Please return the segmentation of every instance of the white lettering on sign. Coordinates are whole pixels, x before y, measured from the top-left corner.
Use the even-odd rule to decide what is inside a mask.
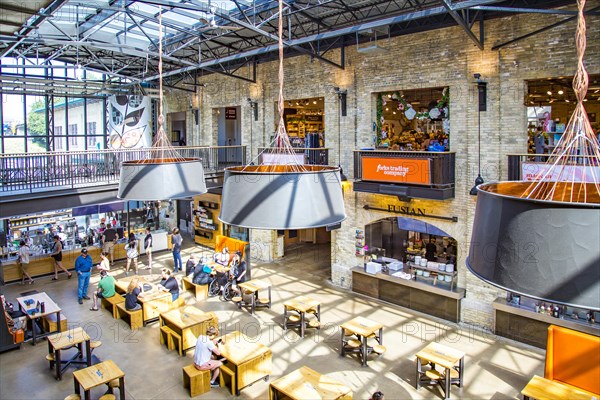
[[[408,167],[400,166],[393,166],[378,164],[377,168],[377,172],[383,171],[384,176],[385,175],[400,176],[404,177],[408,174],[409,170],[409,168]]]

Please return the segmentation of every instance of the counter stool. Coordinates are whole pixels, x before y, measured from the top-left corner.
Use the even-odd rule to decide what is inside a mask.
[[[64,400],[81,400],[81,396],[78,394],[71,394],[64,398]]]
[[[100,400],[116,400],[116,396],[113,394],[105,394],[98,399]]]
[[[267,297],[262,297],[258,299],[258,302],[261,304],[269,304],[270,302],[269,298]]]
[[[372,346],[372,351],[377,354],[381,355],[385,353],[386,349],[386,347],[378,344],[379,345],[376,345]]]
[[[49,361],[50,365],[50,369],[53,369],[54,367],[55,362],[54,361],[54,354],[52,353],[50,353],[46,355],[46,360]]]

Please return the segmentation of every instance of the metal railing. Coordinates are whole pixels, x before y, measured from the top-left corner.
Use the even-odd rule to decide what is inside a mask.
[[[97,186],[108,184],[114,184],[119,182],[121,162],[127,161],[152,158],[151,154],[160,149],[141,148],[143,149],[113,150],[101,150],[70,152],[52,152],[28,154],[0,154],[0,192],[4,193],[33,192],[42,192],[46,190],[66,189],[71,188]],[[225,167],[237,165],[244,165],[246,161],[246,146],[222,146],[218,147],[180,147],[176,149],[180,156],[186,158],[201,158],[205,173],[214,173],[222,171]]]
[[[329,148],[294,148],[295,154],[304,154],[304,163],[311,165],[329,165],[328,156]],[[258,151],[262,156],[262,153],[272,149],[267,147],[257,147]],[[263,157],[259,158],[259,164],[263,162],[262,158]]]
[[[376,157],[387,158],[420,159],[431,159],[430,169],[431,183],[431,187],[453,187],[455,184],[455,153],[453,152],[397,151],[387,150],[354,150],[354,176],[355,180],[362,180],[362,157],[378,158]]]

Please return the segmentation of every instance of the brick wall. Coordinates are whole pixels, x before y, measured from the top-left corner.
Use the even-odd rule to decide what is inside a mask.
[[[382,54],[358,54],[354,46],[346,47],[346,68],[342,70],[304,56],[285,60],[285,99],[325,97],[325,143],[330,149],[330,164],[340,163],[349,177],[353,176],[353,149],[373,145],[376,92],[446,86],[450,88],[451,150],[456,152],[456,197],[446,201],[411,200],[410,207],[424,208],[433,214],[457,216],[459,222],[428,220],[458,240],[458,260],[459,286],[467,288],[467,296],[463,302],[462,321],[490,328],[492,321],[491,302],[503,292],[484,283],[466,270],[465,261],[469,246],[476,199],[468,194],[478,172],[478,117],[481,117],[481,171],[485,182],[507,178],[507,154],[525,152],[527,142],[525,96],[525,80],[573,75],[575,68],[574,21],[494,51],[490,47],[561,20],[564,16],[525,14],[485,22],[485,49],[481,52],[458,27],[397,37],[380,43],[389,50]],[[242,142],[250,147],[250,135],[254,151],[247,156],[253,160],[258,146],[267,146],[275,125],[275,104],[277,93],[277,63],[259,64],[256,85],[214,74],[199,80],[206,85],[200,89],[200,128],[193,144],[217,144],[214,108],[238,105],[242,107]],[[392,214],[364,210],[363,205],[406,205],[393,196],[373,195],[353,192],[350,188],[344,194],[348,218],[332,236],[332,282],[346,288],[352,287],[350,269],[362,261],[355,256],[355,229]],[[600,24],[591,16],[588,22],[586,63],[589,73],[600,73]],[[264,260],[272,259],[276,242],[274,233],[252,231],[251,240],[259,249]],[[488,85],[488,108],[478,116],[474,73],[480,73]],[[335,86],[348,90],[348,116],[340,118],[338,131],[338,99],[333,90]],[[259,103],[259,121],[253,120],[247,97]],[[333,60],[339,61],[339,51],[330,51],[326,56]],[[597,6],[600,1],[588,1],[588,8]],[[338,137],[341,142],[341,160],[337,149]]]

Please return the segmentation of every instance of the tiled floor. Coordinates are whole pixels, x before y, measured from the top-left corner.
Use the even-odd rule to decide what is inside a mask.
[[[479,399],[515,399],[533,374],[543,375],[544,351],[498,337],[481,330],[451,323],[363,297],[332,286],[328,281],[330,256],[327,246],[306,246],[290,252],[279,262],[253,266],[252,277],[269,280],[273,286],[273,308],[259,310],[255,317],[229,303],[223,303],[215,297],[195,305],[203,310],[216,312],[223,332],[240,330],[273,349],[273,379],[305,365],[339,380],[352,388],[355,399],[367,399],[374,390],[384,391],[387,400],[400,399],[442,399],[441,390],[436,387],[414,388],[415,372],[414,354],[432,340],[466,352],[465,388],[452,387],[452,398]],[[77,302],[76,279],[67,280],[63,274],[58,282],[51,282],[50,277],[37,280],[33,286],[7,285],[3,291],[12,302],[21,292],[33,289],[46,292],[62,307],[68,318],[69,325],[81,325],[94,339],[101,340],[104,344],[94,352],[102,360],[113,359],[125,373],[126,390],[128,399],[188,399],[188,392],[182,388],[182,367],[192,362],[193,350],[183,358],[159,344],[158,322],[132,333],[125,322],[114,320],[106,310],[88,312],[91,302],[87,300],[82,307]],[[21,349],[0,354],[0,399],[62,399],[73,391],[73,368],[69,368],[61,381],[56,381],[45,360],[47,345],[45,341],[35,346],[24,344]],[[370,359],[368,368],[361,367],[355,355],[339,356],[339,324],[358,315],[384,323],[384,341],[388,351],[382,356]],[[303,340],[295,331],[282,332],[283,301],[303,293],[321,300],[323,330],[308,332]],[[268,383],[260,381],[241,392],[240,399],[268,399]],[[232,397],[226,389],[220,388],[198,397],[202,399],[223,399]],[[158,255],[154,271],[160,266],[172,267],[170,252]],[[192,247],[183,250],[184,263],[193,250],[198,253],[201,249]],[[114,273],[118,279],[122,274],[122,261],[115,266]],[[104,389],[92,390],[92,399],[100,398]],[[94,290],[99,276],[94,274],[90,290]],[[186,294],[188,304],[196,303]]]

